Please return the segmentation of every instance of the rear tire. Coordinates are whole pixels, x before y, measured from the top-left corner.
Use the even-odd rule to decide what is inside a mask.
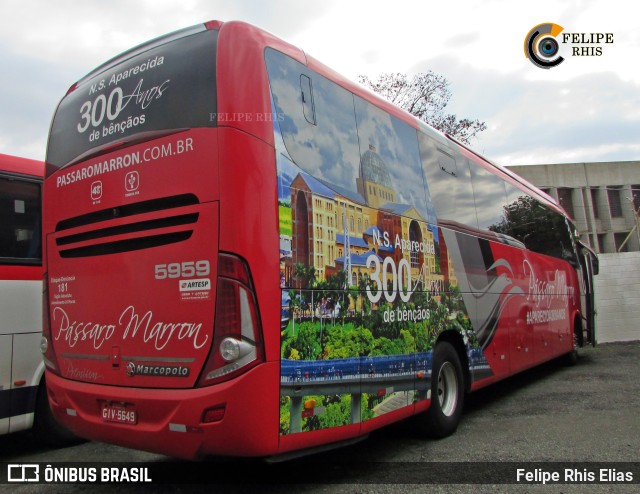
[[[70,431],[56,420],[51,409],[48,399],[45,382],[43,378],[38,388],[34,421],[33,432],[34,438],[38,441],[49,446],[56,447],[68,446],[84,442],[84,440],[76,436]]]
[[[580,326],[576,326],[573,336],[573,343],[572,350],[567,354],[566,354],[564,359],[567,366],[571,366],[575,365],[578,361],[579,355],[578,355],[580,344],[580,338],[577,331],[582,331]]]
[[[431,404],[428,410],[416,418],[419,431],[430,438],[444,438],[455,432],[460,421],[464,399],[464,378],[459,357],[453,346],[447,342],[442,342],[437,344],[433,353],[433,361],[431,381]]]

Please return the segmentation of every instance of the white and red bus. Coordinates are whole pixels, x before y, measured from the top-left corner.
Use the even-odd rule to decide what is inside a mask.
[[[2,316],[0,320],[0,435],[34,428],[36,437],[49,442],[61,442],[71,439],[71,435],[55,422],[48,403],[44,380],[44,365],[40,348],[42,321],[41,203],[41,192],[44,173],[44,162],[0,154],[0,312]]]
[[[438,438],[454,432],[460,418],[464,394],[560,355],[575,355],[576,347],[595,335],[588,303],[595,257],[575,239],[572,222],[551,197],[339,75],[295,47],[246,23],[213,21],[152,40],[105,63],[69,89],[54,115],[47,151],[43,225],[47,309],[43,343],[50,400],[56,417],[80,436],[190,459],[209,454],[265,457],[291,454],[355,440],[384,425],[415,415],[416,428]]]

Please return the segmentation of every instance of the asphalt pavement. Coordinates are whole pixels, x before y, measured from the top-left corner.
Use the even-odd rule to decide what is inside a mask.
[[[155,484],[139,485],[127,484],[92,486],[92,491],[125,493],[134,492],[251,492],[286,493],[301,492],[405,493],[420,492],[639,492],[640,412],[640,342],[606,344],[582,349],[577,365],[569,366],[558,360],[547,363],[467,396],[462,422],[454,435],[441,440],[419,438],[409,420],[375,432],[358,444],[297,460],[271,465],[262,462],[213,459],[200,463],[177,463],[166,457],[93,442],[60,449],[42,448],[25,433],[0,437],[0,462],[53,462],[58,465],[67,462],[140,462],[175,473],[178,483],[172,486]],[[79,484],[59,485],[0,485],[0,491],[26,493],[82,492],[88,486]],[[597,477],[602,466],[615,475],[631,471],[632,481],[599,483],[589,479],[592,472]],[[566,469],[585,481],[542,484],[542,473],[559,471],[563,476]],[[527,482],[524,476],[528,471],[536,480]],[[518,469],[524,470],[519,481],[515,476]]]

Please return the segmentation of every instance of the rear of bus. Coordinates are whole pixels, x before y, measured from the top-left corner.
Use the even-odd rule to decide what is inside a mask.
[[[231,118],[238,86],[231,71],[235,66],[252,97],[241,104],[253,112],[270,111],[267,85],[258,82],[252,73],[264,73],[263,64],[247,62],[247,47],[234,45],[230,37],[221,56],[222,24],[213,22],[164,36],[114,58],[71,87],[54,114],[49,141],[44,195],[45,321],[43,345],[50,401],[56,417],[79,436],[190,459],[205,454],[256,456],[275,454],[278,443],[278,410],[280,299],[278,281],[276,182],[273,146],[240,128],[248,118]],[[270,123],[252,122],[253,127],[273,133]]]

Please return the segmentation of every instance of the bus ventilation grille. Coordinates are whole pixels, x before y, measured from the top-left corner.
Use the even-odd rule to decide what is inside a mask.
[[[182,210],[179,214],[167,214],[178,208],[195,209],[191,207],[199,203],[197,197],[189,194],[136,203],[98,211],[61,221],[57,224],[56,232],[70,230],[67,235],[58,236],[56,240],[60,256],[64,258],[90,257],[139,250],[184,241],[191,237],[193,230],[187,226],[197,223],[199,212]]]

